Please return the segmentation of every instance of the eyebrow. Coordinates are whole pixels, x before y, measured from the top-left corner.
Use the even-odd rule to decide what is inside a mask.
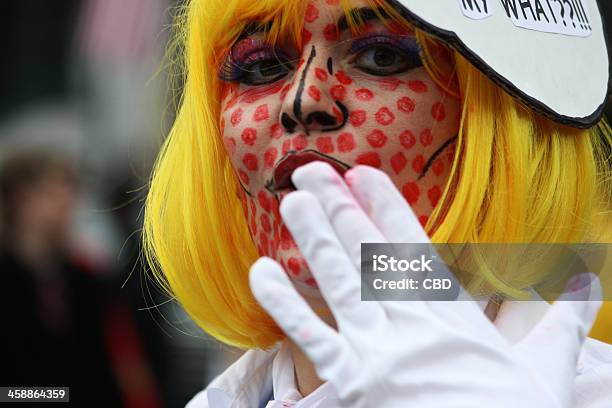
[[[365,22],[379,19],[381,16],[385,19],[389,19],[391,18],[386,11],[382,8],[373,9],[369,7],[364,7],[360,8],[353,8],[347,13],[352,17],[352,21]],[[344,15],[339,18],[337,22],[337,26],[340,31],[344,31],[349,28],[348,19],[346,15]]]

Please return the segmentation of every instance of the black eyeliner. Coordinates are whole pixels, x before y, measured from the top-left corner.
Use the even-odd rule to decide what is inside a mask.
[[[360,52],[364,49],[370,46],[383,45],[389,45],[394,46],[409,54],[420,55],[421,51],[420,45],[414,36],[410,35],[399,35],[384,33],[372,33],[365,36],[354,39],[351,43],[349,50],[352,54],[356,54]]]

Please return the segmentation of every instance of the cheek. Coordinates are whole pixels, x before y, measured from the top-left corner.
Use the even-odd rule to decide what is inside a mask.
[[[454,100],[450,100],[431,80],[424,69],[420,69],[416,72],[412,72],[409,79],[392,78],[386,77],[375,80],[356,81],[344,71],[338,71],[329,89],[332,96],[349,104],[349,125],[346,131],[336,136],[335,143],[330,143],[329,137],[319,138],[316,145],[325,152],[337,152],[345,155],[345,159],[352,158],[355,163],[374,165],[378,167],[387,166],[397,173],[404,169],[403,163],[414,162],[413,171],[423,171],[421,163],[427,154],[438,148],[445,138],[455,132],[452,121],[457,119],[455,115],[448,115],[449,105],[455,105]]]
[[[349,126],[332,141],[329,136],[318,138],[317,148],[324,153],[333,153],[340,159],[352,165],[361,164],[378,168],[388,173],[398,188],[413,208],[422,223],[426,222],[429,215],[440,199],[454,157],[453,144],[448,142],[457,134],[459,117],[459,102],[446,94],[432,81],[424,69],[410,72],[410,78],[393,78],[387,77],[374,80],[358,80],[341,71],[336,74],[334,84],[330,85],[330,93],[349,102]]]
[[[260,255],[265,255],[280,260],[278,252],[297,251],[296,246],[282,222],[277,199],[265,188],[265,181],[282,153],[283,142],[282,138],[283,130],[279,120],[282,91],[286,84],[276,85],[264,91],[260,89],[227,96],[220,120],[224,145],[242,184],[240,197],[249,232]],[[294,138],[286,140],[293,144],[300,142]],[[232,98],[236,99],[237,103],[232,103]],[[288,260],[283,261],[286,267]]]
[[[276,198],[271,195],[267,190],[261,190],[255,195],[241,194],[241,201],[245,217],[251,236],[259,254],[263,256],[268,256],[280,262],[287,271],[291,273],[293,277],[298,278],[304,274],[306,269],[304,262],[299,254],[297,247],[288,230],[282,222],[279,210],[279,204]]]
[[[450,144],[440,155],[432,156],[447,140],[455,135],[458,127],[458,103],[443,94],[424,72],[411,74],[411,78],[382,78],[375,80],[362,81],[341,70],[331,75],[320,67],[315,73],[321,91],[326,90],[336,99],[343,101],[350,108],[347,126],[340,132],[318,134],[307,144],[323,153],[329,154],[352,165],[361,164],[372,166],[387,172],[413,209],[422,224],[426,223],[431,212],[441,197],[444,184],[454,156],[454,145]],[[262,174],[267,173],[286,150],[303,148],[306,142],[304,134],[283,139],[283,130],[278,121],[281,102],[291,85],[283,83],[257,92],[228,92],[221,119],[224,144],[243,185],[251,195],[242,194],[243,208],[252,238],[260,254],[270,256],[278,260],[293,277],[299,280],[311,279],[295,244],[280,217],[277,200],[265,189]],[[317,99],[317,92],[313,89],[307,96]]]
[[[279,83],[263,88],[253,88],[240,92],[230,92],[226,95],[219,124],[221,129],[222,139],[226,150],[243,186],[253,193],[264,186],[260,176],[263,170],[271,169],[280,156],[279,148],[275,147],[278,143],[274,143],[274,139],[280,139],[283,132],[278,120],[280,107],[280,96],[285,83]]]

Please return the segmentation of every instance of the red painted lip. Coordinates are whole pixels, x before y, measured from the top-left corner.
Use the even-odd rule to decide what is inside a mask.
[[[295,188],[291,180],[291,176],[294,170],[301,166],[314,161],[321,161],[329,163],[341,176],[350,168],[350,166],[329,156],[323,154],[313,150],[306,150],[299,152],[291,152],[289,153],[277,163],[273,171],[272,183],[271,184],[273,190],[277,191],[287,189],[295,189]]]

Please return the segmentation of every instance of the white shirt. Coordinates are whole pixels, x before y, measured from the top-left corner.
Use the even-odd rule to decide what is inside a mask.
[[[331,384],[325,383],[303,399],[296,387],[293,362],[286,341],[270,350],[249,350],[188,403],[186,408],[279,408],[283,407],[302,408],[334,408],[338,406],[337,398]],[[575,408],[612,408],[612,345],[587,337],[577,364],[575,386]],[[511,343],[515,343],[524,337],[539,320],[550,306],[546,301],[519,302],[513,301],[504,301],[501,306],[494,323],[502,335]],[[478,303],[483,310],[486,305],[486,300]]]

